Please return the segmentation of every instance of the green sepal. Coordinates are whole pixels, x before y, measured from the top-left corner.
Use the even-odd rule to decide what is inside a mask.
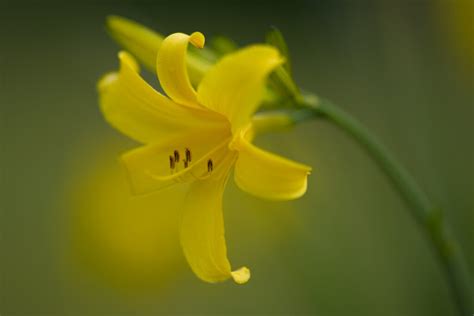
[[[280,54],[285,58],[285,63],[276,69],[269,78],[270,86],[274,92],[279,96],[280,105],[277,107],[284,107],[289,105],[291,106],[299,103],[302,98],[301,93],[291,74],[291,62],[288,47],[281,32],[277,28],[273,27],[272,30],[267,33],[266,38],[266,42],[279,50]]]
[[[272,27],[272,28],[266,35],[266,42],[271,45],[277,48],[282,56],[285,57],[285,63],[283,67],[285,68],[287,72],[291,75],[292,71],[291,70],[291,61],[287,44],[281,32],[278,28],[274,27]]]

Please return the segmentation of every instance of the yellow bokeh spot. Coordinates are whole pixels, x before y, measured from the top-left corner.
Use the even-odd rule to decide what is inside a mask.
[[[127,179],[116,157],[117,151],[100,150],[87,161],[74,167],[75,176],[72,183],[69,202],[70,216],[70,256],[80,275],[93,275],[99,280],[114,287],[130,290],[157,289],[171,282],[184,265],[178,239],[179,215],[179,206],[175,203],[183,198],[185,189],[178,186],[145,196],[132,196]]]

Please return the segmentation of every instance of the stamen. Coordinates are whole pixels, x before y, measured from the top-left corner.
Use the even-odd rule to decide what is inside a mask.
[[[205,156],[200,158],[195,162],[199,168],[193,168],[197,166],[190,166],[190,149],[186,148],[185,152],[186,159],[182,159],[184,166],[184,168],[180,170],[180,166],[175,163],[174,155],[169,155],[170,161],[171,175],[155,174],[149,170],[145,171],[147,175],[156,180],[168,183],[162,187],[166,187],[174,183],[188,182],[190,176],[196,180],[204,180],[210,178],[214,172],[221,172],[221,169],[225,167],[226,163],[219,163],[214,170],[214,161],[208,158],[212,155],[217,154],[219,161],[225,162],[229,161],[230,157],[227,157],[222,160],[222,156],[221,149],[228,144],[228,141],[224,141],[209,152]],[[202,168],[207,161],[208,172],[205,172]],[[187,150],[189,153],[186,153]]]
[[[174,150],[174,158],[175,162],[179,162],[180,158],[180,155],[178,150]]]
[[[175,161],[174,157],[170,155],[169,157],[170,169],[173,170],[175,169]]]
[[[210,173],[213,171],[213,163],[212,159],[209,159],[207,165],[209,174]]]
[[[188,147],[187,149],[186,147],[185,152],[186,160],[187,162],[191,162],[192,159],[191,152]]]

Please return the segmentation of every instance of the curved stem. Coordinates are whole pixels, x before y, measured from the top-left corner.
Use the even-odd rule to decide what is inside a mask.
[[[301,105],[302,109],[291,113],[292,122],[296,123],[317,117],[327,119],[345,132],[361,145],[377,164],[390,180],[392,184],[409,207],[412,215],[426,235],[437,256],[451,287],[455,302],[461,315],[472,316],[474,312],[472,302],[471,281],[461,248],[451,232],[439,208],[434,207],[426,195],[420,188],[413,178],[395,159],[385,146],[357,120],[327,100],[318,100],[314,95],[307,95]]]

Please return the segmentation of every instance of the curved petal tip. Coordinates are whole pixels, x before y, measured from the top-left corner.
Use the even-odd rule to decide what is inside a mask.
[[[243,284],[247,283],[251,276],[250,270],[246,267],[242,267],[239,269],[231,272],[231,275],[234,281],[238,284]]]
[[[124,64],[126,64],[136,72],[140,72],[140,68],[137,62],[134,57],[125,51],[121,51],[118,53],[118,57],[121,63],[121,65]]]
[[[109,86],[115,82],[116,82],[117,78],[117,73],[111,72],[102,76],[99,80],[97,85],[97,89],[99,92],[100,93],[104,93]]]
[[[189,40],[195,47],[199,48],[203,48],[205,44],[205,36],[200,32],[195,32],[190,35]]]

